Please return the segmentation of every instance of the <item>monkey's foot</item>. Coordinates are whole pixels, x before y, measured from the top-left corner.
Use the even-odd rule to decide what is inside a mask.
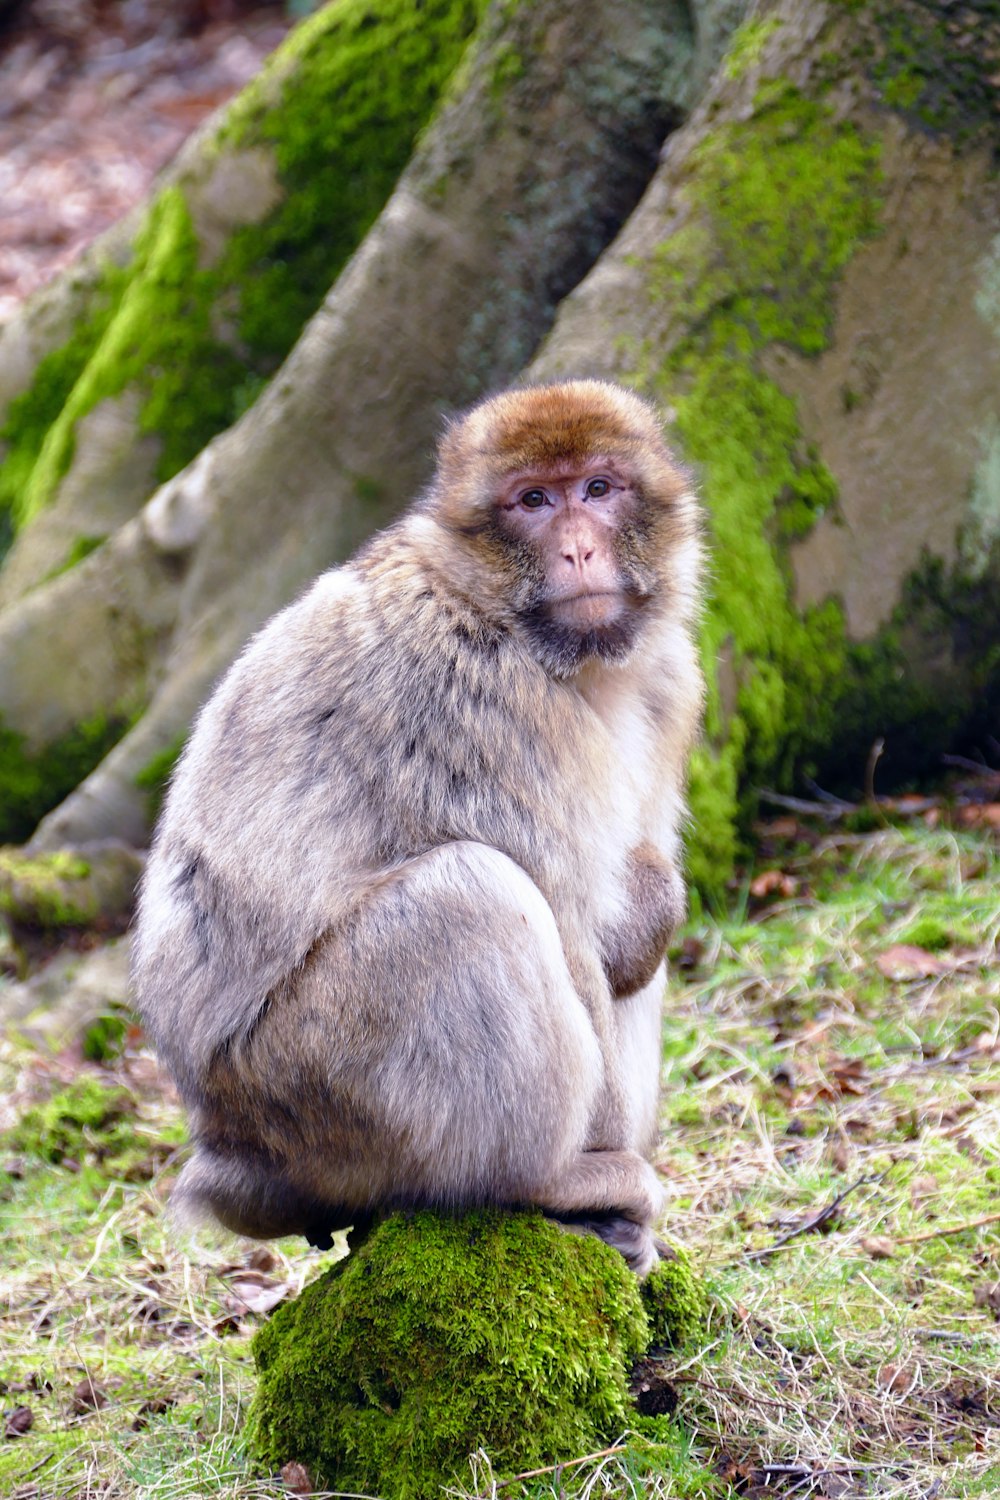
[[[577,1216],[552,1216],[570,1232],[594,1234],[619,1252],[638,1277],[644,1278],[661,1259],[661,1247],[666,1254],[664,1258],[670,1258],[672,1254],[654,1235],[650,1227],[619,1215],[609,1214],[594,1214]]]
[[[328,1226],[318,1223],[308,1224],[303,1231],[304,1236],[311,1247],[323,1251],[330,1250],[333,1246],[333,1233],[345,1226],[341,1221]],[[348,1230],[346,1237],[349,1251],[355,1252],[368,1236],[376,1221],[375,1214],[359,1213],[356,1217],[354,1223]]]

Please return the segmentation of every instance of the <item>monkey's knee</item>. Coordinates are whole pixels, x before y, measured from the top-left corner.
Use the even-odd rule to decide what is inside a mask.
[[[348,1201],[363,1207],[422,1203],[525,1202],[582,1147],[604,1064],[589,1017],[573,985],[553,915],[538,888],[514,862],[496,850],[473,842],[455,842],[420,855],[377,881],[347,923],[324,938],[291,983],[286,1003],[272,1005],[255,1045],[279,1048],[288,1059],[307,1056],[313,1090],[294,1090],[305,1063],[284,1063],[285,1093],[302,1120],[303,1097],[327,1101],[323,1111],[310,1104],[306,1134],[315,1144],[305,1163],[297,1159],[294,1172],[323,1183],[331,1201]]]
[[[398,1062],[406,1068],[406,1095],[411,1112],[447,1120],[456,1137],[442,1148],[457,1166],[463,1137],[508,1198],[536,1177],[543,1158],[561,1159],[581,1147],[604,1065],[591,1021],[571,979],[554,916],[537,886],[510,858],[487,846],[464,842],[442,847],[414,862],[397,896],[399,920],[397,962],[408,989],[408,1014],[397,1040]],[[387,907],[380,912],[378,926],[383,944],[390,933]]]

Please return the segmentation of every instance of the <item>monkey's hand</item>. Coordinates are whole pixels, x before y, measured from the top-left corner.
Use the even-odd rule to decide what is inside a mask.
[[[602,945],[604,968],[615,998],[624,998],[635,993],[651,980],[662,958],[669,939],[683,918],[686,904],[684,886],[679,872],[651,844],[643,843],[630,854],[628,864],[626,909],[624,918],[614,931],[605,935]]]

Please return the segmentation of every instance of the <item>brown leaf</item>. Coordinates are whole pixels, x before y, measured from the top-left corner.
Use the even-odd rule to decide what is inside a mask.
[[[131,1425],[132,1431],[140,1431],[147,1426],[149,1417],[163,1414],[176,1404],[177,1397],[169,1394],[164,1394],[149,1399],[142,1403],[136,1416]]]
[[[760,835],[774,839],[789,840],[796,839],[799,835],[799,822],[794,816],[788,815],[778,817],[755,825],[757,831]]]
[[[8,1439],[13,1439],[25,1435],[31,1428],[33,1424],[33,1413],[30,1407],[24,1406],[18,1406],[5,1416],[4,1437]]]
[[[108,1402],[108,1395],[104,1389],[87,1376],[77,1384],[73,1391],[71,1399],[71,1409],[74,1414],[80,1415],[103,1408]]]
[[[281,1477],[287,1491],[295,1495],[307,1495],[313,1492],[314,1484],[307,1468],[302,1463],[291,1461],[284,1464],[280,1471]]]
[[[1000,1281],[992,1284],[987,1283],[977,1287],[974,1293],[974,1305],[992,1313],[996,1321],[1000,1322]]]
[[[705,946],[703,942],[693,935],[689,935],[683,941],[677,961],[677,967],[682,970],[691,970],[697,967],[704,954]]]
[[[861,1246],[872,1259],[891,1259],[895,1252],[895,1245],[891,1237],[875,1235],[862,1239]]]
[[[798,882],[796,878],[781,870],[773,869],[762,872],[750,882],[749,892],[755,899],[762,900],[777,896],[788,899],[798,891]]]
[[[264,1245],[259,1245],[247,1254],[246,1261],[246,1268],[263,1273],[272,1272],[278,1264],[277,1257]]]
[[[851,1163],[853,1154],[849,1142],[844,1137],[839,1137],[832,1148],[831,1157],[832,1163],[839,1172],[846,1173]]]
[[[877,1372],[877,1383],[881,1389],[897,1397],[910,1393],[918,1377],[918,1370],[915,1364],[887,1362]]]
[[[290,1283],[277,1283],[273,1282],[262,1284],[255,1280],[240,1279],[232,1282],[230,1288],[230,1295],[223,1299],[226,1306],[238,1314],[249,1312],[260,1314],[267,1313],[293,1293]]]
[[[967,827],[987,827],[1000,828],[1000,803],[989,803],[962,807],[957,810],[956,818],[960,825]]]
[[[924,949],[914,945],[901,944],[889,947],[875,959],[875,966],[883,976],[890,980],[900,982],[916,980],[940,974],[948,969],[950,965]]]

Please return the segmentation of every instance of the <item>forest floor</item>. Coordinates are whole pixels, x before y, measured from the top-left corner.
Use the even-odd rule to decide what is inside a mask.
[[[152,180],[198,123],[251,79],[291,25],[293,7],[242,0],[175,0],[167,7],[152,0],[8,0],[6,24],[0,26],[0,323],[23,299],[63,268],[98,234],[143,198]]]
[[[668,1443],[623,1434],[615,1450],[499,1490],[482,1455],[469,1471],[467,1495],[596,1496],[898,1497],[904,1500],[954,1500],[1000,1492],[1000,857],[994,832],[913,828],[819,835],[786,816],[763,831],[757,864],[726,913],[696,915],[676,946],[664,1025],[663,1129],[658,1161],[668,1197],[664,1231],[704,1269],[713,1302],[704,1343],[653,1363],[639,1398],[645,1409],[672,1412]],[[263,1247],[207,1234],[179,1243],[164,1211],[183,1136],[182,1113],[135,1029],[112,1019],[69,1053],[51,1056],[9,1037],[0,1054],[0,1090],[9,1128],[0,1150],[3,1323],[0,1327],[0,1494],[13,1500],[282,1496],[283,1481],[253,1475],[242,1446],[243,1415],[255,1381],[249,1340],[266,1313],[341,1254],[304,1253],[298,1240]]]

